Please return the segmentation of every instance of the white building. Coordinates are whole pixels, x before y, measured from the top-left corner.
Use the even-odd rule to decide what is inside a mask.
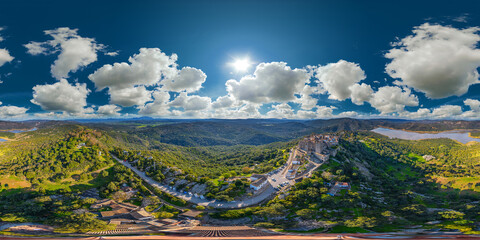
[[[268,183],[266,182],[268,182],[266,177],[264,176],[261,177],[250,184],[250,187],[256,191],[260,189]]]

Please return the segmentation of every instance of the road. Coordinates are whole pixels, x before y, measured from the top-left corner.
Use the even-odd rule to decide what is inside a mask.
[[[203,199],[176,191],[154,180],[149,177],[143,172],[139,170],[134,167],[128,162],[123,161],[118,158],[115,155],[111,154],[112,157],[125,166],[129,168],[137,174],[142,179],[153,187],[157,188],[162,191],[197,205],[207,206],[220,209],[229,209],[242,208],[258,204],[262,202],[268,198],[277,191],[273,188],[283,182],[288,180],[282,176],[280,172],[273,175],[268,178],[269,184],[263,192],[253,197],[246,200],[240,201],[225,202],[225,201]],[[275,181],[271,180],[275,178]]]

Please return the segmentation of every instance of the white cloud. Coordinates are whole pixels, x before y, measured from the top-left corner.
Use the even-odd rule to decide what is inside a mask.
[[[355,84],[349,87],[349,89],[351,92],[351,100],[354,104],[359,105],[363,105],[364,102],[369,102],[373,95],[373,91],[370,85],[363,83],[361,84]]]
[[[198,69],[190,67],[185,67],[178,71],[176,62],[178,58],[175,53],[169,56],[157,48],[141,48],[139,53],[129,58],[129,63],[124,62],[104,65],[93,73],[89,75],[89,79],[94,83],[98,91],[108,87],[111,98],[111,103],[120,105],[125,107],[137,105],[142,114],[164,114],[169,111],[164,109],[166,104],[158,102],[152,103],[147,106],[142,106],[147,102],[151,101],[151,94],[156,91],[150,91],[145,87],[162,86],[156,90],[162,92],[166,91],[191,93],[199,90],[206,79],[206,74]],[[196,99],[186,95],[182,94],[180,98],[172,104],[181,106],[180,100],[186,100],[185,104],[186,109],[195,108],[195,104],[201,105],[205,103],[205,97]],[[199,103],[189,102],[199,100]]]
[[[27,48],[27,53],[31,54],[32,55],[36,55],[45,54],[43,55],[49,54],[49,49],[46,47],[44,47],[45,43],[43,42],[31,42],[23,46]]]
[[[258,110],[260,106],[259,104],[248,103],[244,103],[234,107],[235,108],[218,108],[213,110],[216,110],[212,113],[212,117],[218,118],[233,119],[238,119],[257,118],[261,118],[265,116],[261,114],[260,114],[259,110]]]
[[[453,16],[452,21],[463,23],[467,23],[468,19],[469,19],[469,15],[468,13],[464,13],[464,14],[459,15],[461,16],[454,17]]]
[[[301,119],[319,119],[330,118],[334,117],[333,112],[333,111],[335,108],[336,107],[328,106],[317,106],[317,108],[315,111],[311,111],[299,110],[298,109],[296,118]]]
[[[463,112],[461,106],[455,105],[443,105],[432,109],[420,108],[416,111],[412,112],[404,111],[399,113],[399,116],[410,119],[459,119],[476,118],[480,117],[480,113],[476,111],[472,110]]]
[[[84,67],[97,60],[97,51],[103,49],[104,45],[96,43],[95,39],[91,38],[85,38],[78,35],[78,29],[71,29],[66,27],[43,31],[45,34],[50,36],[54,39],[44,42],[33,42],[23,45],[27,48],[27,52],[32,55],[60,53],[52,65],[51,70],[52,76],[58,79],[68,78],[70,72],[75,72]]]
[[[431,117],[431,110],[426,108],[419,108],[418,110],[414,112],[404,111],[398,113],[398,114],[400,117],[404,117],[410,119],[423,119]]]
[[[170,79],[167,79],[162,82],[164,86],[162,87],[166,90],[172,91],[176,92],[185,91],[189,93],[198,91],[201,88],[207,77],[205,73],[198,69],[190,67],[184,67],[178,74],[178,75]]]
[[[466,99],[464,102],[465,105],[469,106],[472,111],[480,112],[480,101],[475,99]]]
[[[273,105],[272,107],[273,109],[266,113],[265,117],[270,118],[275,118],[298,119],[316,119],[331,118],[336,116],[333,114],[333,110],[337,107],[329,106],[317,106],[315,110],[299,110],[295,113],[294,109],[290,105],[286,103],[280,103],[282,104]]]
[[[120,115],[119,111],[123,110],[122,109],[116,105],[110,104],[108,105],[99,106],[96,112],[98,114],[104,116],[116,116]]]
[[[331,63],[324,66],[317,67],[315,76],[318,80],[319,86],[324,88],[329,94],[329,99],[339,100],[342,101],[346,99],[351,97],[352,93],[351,88],[357,83],[365,79],[366,77],[364,72],[358,64],[341,60],[336,63]],[[358,86],[354,88],[358,91]]]
[[[318,99],[313,97],[312,98],[312,94],[319,94],[318,89],[318,88],[310,86],[311,85],[305,85],[303,89],[300,93],[300,97],[293,101],[300,104],[301,105],[301,109],[306,110],[310,110],[315,107],[317,106]]]
[[[432,110],[431,116],[435,118],[451,118],[455,116],[460,115],[463,113],[461,107],[462,106],[454,105],[443,105],[439,107]]]
[[[6,49],[0,49],[0,67],[4,65],[5,63],[10,62],[15,58],[10,55],[8,50]]]
[[[266,117],[269,118],[295,118],[295,114],[293,110],[289,104],[285,103],[280,103],[282,104],[273,105],[272,108],[274,108],[270,111],[266,113]]]
[[[284,102],[292,101],[296,99],[295,95],[301,92],[310,77],[307,71],[303,69],[292,69],[284,62],[272,62],[270,63],[261,63],[257,66],[253,75],[249,75],[242,77],[239,81],[233,80],[229,80],[226,82],[227,92],[237,100],[255,103]]]
[[[25,117],[28,110],[28,108],[13,106],[0,106],[0,117],[7,118],[18,118]]]
[[[398,42],[394,44],[394,48],[384,55],[385,57],[393,60],[386,67],[386,71],[391,77],[402,79],[399,83],[413,88],[418,91],[425,93],[427,97],[437,99],[455,95],[459,96],[466,93],[470,85],[479,83],[478,79],[479,75],[477,69],[480,65],[480,51],[477,47],[480,37],[477,33],[480,29],[476,27],[463,29],[459,29],[447,26],[433,25],[426,23],[413,29],[413,34],[402,39]]]
[[[5,63],[10,62],[15,58],[13,57],[12,57],[7,49],[0,49],[0,67],[4,65]],[[4,39],[0,34],[0,42],[4,41]],[[4,28],[2,27],[0,27],[0,32],[4,30]]]
[[[77,83],[74,85],[70,85],[65,79],[61,79],[59,82],[53,84],[37,85],[33,87],[33,98],[31,102],[39,106],[43,109],[48,111],[59,112],[63,111],[69,113],[80,113],[85,111],[84,107],[87,105],[86,98],[90,91],[87,89],[86,84],[81,84]]]
[[[119,51],[113,51],[111,52],[105,52],[104,54],[108,56],[118,56],[119,55]]]
[[[222,96],[217,98],[216,101],[212,103],[212,107],[216,109],[222,108],[226,108],[230,107],[235,103],[235,99],[228,95],[224,96]]]
[[[395,112],[400,112],[404,111],[405,106],[418,106],[418,99],[415,95],[411,94],[411,90],[407,88],[403,89],[395,86],[385,86],[379,88],[378,91],[373,94],[370,103],[372,106],[381,112],[381,114],[385,114]]]
[[[95,85],[98,90],[101,90],[107,87],[120,89],[133,87],[138,85],[153,86],[158,84],[164,78],[169,79],[175,77],[178,71],[176,61],[178,57],[175,53],[170,56],[167,55],[157,48],[141,48],[140,53],[136,54],[129,58],[130,64],[125,62],[119,63],[114,63],[113,65],[107,64],[97,70],[88,77]]]
[[[145,106],[140,109],[139,114],[144,115],[164,116],[168,116],[172,113],[169,110],[169,108],[168,103],[170,98],[170,94],[168,92],[161,89],[156,89],[158,90],[153,92],[154,101],[150,103],[147,103]]]
[[[208,97],[204,97],[196,95],[189,95],[188,96],[186,92],[181,92],[174,100],[169,103],[169,106],[173,107],[182,108],[186,111],[195,111],[204,110],[210,107],[211,103],[211,99]]]
[[[147,90],[144,86],[137,86],[139,87],[121,88],[120,89],[114,88],[110,88],[108,92],[109,92],[110,96],[110,103],[119,105],[125,107],[129,107],[137,105],[143,105],[147,102],[152,100],[151,96],[152,92]]]

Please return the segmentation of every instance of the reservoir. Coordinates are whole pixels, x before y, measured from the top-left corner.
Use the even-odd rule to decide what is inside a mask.
[[[422,133],[412,132],[400,130],[396,130],[384,128],[376,128],[370,131],[372,131],[391,138],[395,138],[407,140],[435,139],[436,138],[447,138],[458,141],[464,144],[473,141],[480,142],[480,138],[473,138],[469,136],[469,132],[465,130],[460,130],[448,131],[436,133]]]

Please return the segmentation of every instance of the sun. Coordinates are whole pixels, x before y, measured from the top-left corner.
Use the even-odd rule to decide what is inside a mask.
[[[228,64],[231,65],[233,67],[236,72],[245,72],[250,68],[253,63],[248,57],[243,57],[245,58],[238,58],[234,59],[234,61]]]

